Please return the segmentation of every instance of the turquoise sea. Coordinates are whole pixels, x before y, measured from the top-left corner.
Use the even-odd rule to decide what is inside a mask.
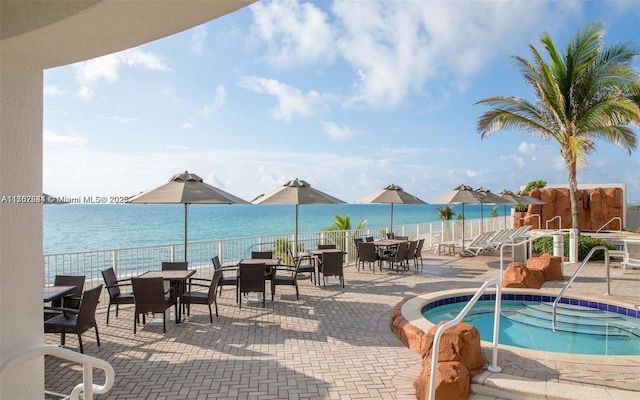
[[[184,205],[116,204],[69,204],[61,205],[52,204],[43,206],[44,254],[180,243],[184,241]],[[293,233],[295,229],[295,205],[189,205],[189,241],[201,241],[250,236]],[[389,226],[391,204],[343,204],[339,205],[299,205],[299,232],[315,232],[332,225],[336,215],[350,216],[353,228],[362,220],[366,220],[366,227],[375,228]],[[396,205],[394,207],[394,226],[439,221],[437,209],[443,205]],[[467,204],[464,211],[467,219],[480,219],[480,206]],[[493,205],[484,205],[483,216],[489,217]],[[504,206],[498,206],[497,211],[499,216],[504,216]],[[453,205],[455,214],[462,211],[461,205]],[[505,210],[510,213],[510,205]]]

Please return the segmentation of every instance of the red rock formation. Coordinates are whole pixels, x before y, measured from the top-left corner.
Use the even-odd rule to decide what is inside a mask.
[[[538,257],[533,257],[527,260],[527,268],[531,271],[540,271],[543,277],[543,281],[564,280],[562,272],[562,257],[554,256],[548,253],[544,253]]]
[[[445,399],[450,400],[467,399],[470,393],[470,378],[480,372],[485,360],[481,349],[479,332],[473,325],[462,322],[444,331],[441,337],[439,346],[436,382],[436,399]],[[414,383],[417,399],[427,399],[428,397],[433,349],[433,341],[437,329],[448,321],[443,321],[430,329],[426,334],[426,338],[422,351],[422,370],[420,375]]]
[[[578,191],[578,199],[580,203],[581,219],[581,230],[597,230],[614,217],[622,218],[624,206],[622,188],[603,188],[587,189]],[[549,223],[549,229],[561,228],[566,229],[572,226],[569,191],[565,188],[545,188],[531,190],[530,195],[548,203],[543,205],[530,205],[524,221],[520,221],[517,226],[526,225],[531,225],[534,230],[538,227],[538,219],[535,214],[540,215],[542,229],[546,229],[546,222],[560,215],[562,226],[558,226],[558,218]],[[621,228],[619,220],[614,220],[605,228],[609,230],[617,230]]]
[[[544,282],[544,277],[542,271],[538,270],[529,270],[524,263],[519,262],[515,262],[509,264],[504,274],[502,285],[503,288],[532,288],[539,289]]]

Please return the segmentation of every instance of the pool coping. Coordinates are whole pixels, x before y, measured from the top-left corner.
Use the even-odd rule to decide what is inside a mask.
[[[561,353],[526,349],[519,347],[499,344],[498,349],[508,351],[523,357],[540,359],[544,360],[569,361],[573,360],[595,364],[618,365],[632,364],[637,366],[640,362],[640,355],[591,355],[567,353]],[[435,325],[422,316],[422,310],[425,305],[443,299],[460,296],[474,295],[478,289],[453,289],[429,293],[423,293],[405,301],[400,310],[402,316],[407,322],[426,333]],[[600,296],[589,295],[585,296],[575,293],[566,294],[568,298],[608,304],[638,311],[635,305],[618,300],[604,295]],[[553,289],[527,289],[501,288],[502,294],[527,294],[556,297],[559,291]],[[482,349],[492,349],[492,342],[481,341]],[[495,294],[495,289],[489,289],[484,294]]]

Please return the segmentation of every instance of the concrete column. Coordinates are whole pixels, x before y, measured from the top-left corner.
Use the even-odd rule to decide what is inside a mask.
[[[42,204],[37,202],[29,202],[42,195],[43,125],[43,72],[41,67],[14,61],[0,50],[0,366],[10,357],[43,344],[43,313],[42,290],[44,279],[43,257]],[[44,363],[42,357],[7,369],[0,377],[0,399],[34,399],[43,398],[44,380]]]

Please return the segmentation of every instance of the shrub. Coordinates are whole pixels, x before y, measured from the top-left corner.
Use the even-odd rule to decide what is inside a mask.
[[[586,257],[593,247],[600,246],[604,246],[613,251],[616,247],[611,243],[606,241],[588,236],[580,235],[578,239],[578,258],[580,262]],[[553,237],[542,237],[533,242],[533,251],[539,253],[548,253],[553,254]],[[604,260],[604,251],[598,249],[589,260],[600,261]],[[564,255],[569,257],[569,233],[564,236]]]

